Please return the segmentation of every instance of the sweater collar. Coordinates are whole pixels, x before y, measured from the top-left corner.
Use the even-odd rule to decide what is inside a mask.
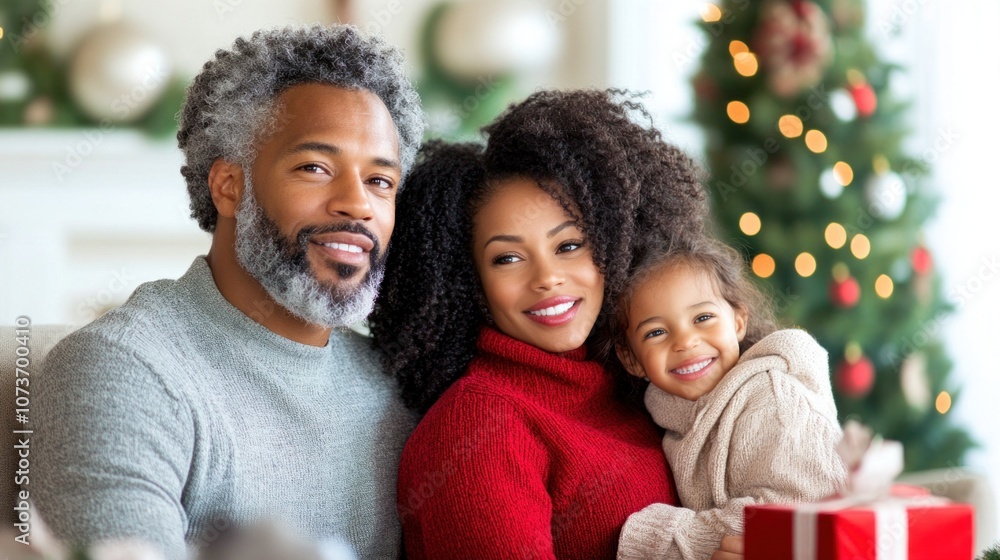
[[[644,397],[644,402],[653,419],[658,425],[666,430],[683,436],[692,429],[697,413],[699,401],[691,401],[666,392],[650,383]]]
[[[561,399],[573,400],[577,398],[590,399],[596,394],[604,394],[609,398],[613,398],[613,383],[610,375],[600,363],[587,359],[587,350],[585,346],[560,354],[550,353],[524,342],[512,338],[492,328],[486,327],[481,330],[477,344],[481,363],[491,376],[503,378],[507,384],[514,385],[521,391],[541,396],[557,396]],[[553,391],[553,385],[560,385],[560,391]],[[531,370],[530,374],[526,374],[525,370]]]

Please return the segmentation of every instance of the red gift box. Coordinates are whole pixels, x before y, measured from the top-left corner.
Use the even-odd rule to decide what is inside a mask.
[[[901,488],[889,497],[862,505],[843,499],[807,504],[749,506],[745,508],[745,560],[898,560],[971,560],[974,554],[974,516],[972,507],[929,496],[915,496],[901,497]]]

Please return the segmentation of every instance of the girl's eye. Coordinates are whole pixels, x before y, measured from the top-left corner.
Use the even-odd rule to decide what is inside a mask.
[[[699,323],[707,320],[713,318],[713,315],[709,314],[701,314],[703,315],[699,315],[695,320],[695,323]]]
[[[653,329],[645,334],[643,338],[646,339],[666,334],[665,329]]]
[[[561,244],[558,249],[556,253],[561,253],[574,251],[580,249],[585,244],[581,241],[568,241]]]
[[[511,254],[503,254],[496,257],[492,260],[492,264],[496,265],[500,265],[511,264],[517,262],[521,260],[517,255]]]

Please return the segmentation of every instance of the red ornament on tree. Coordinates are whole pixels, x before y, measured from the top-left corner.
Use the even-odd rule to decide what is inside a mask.
[[[859,301],[861,292],[859,284],[856,279],[850,276],[840,279],[834,279],[830,286],[829,295],[834,304],[842,308],[850,308],[856,305]]]
[[[932,258],[930,253],[924,246],[918,246],[913,251],[911,255],[911,260],[914,271],[919,275],[923,276],[930,272],[932,265]]]
[[[866,117],[870,116],[875,112],[877,105],[877,97],[873,88],[867,82],[854,85],[848,86],[848,90],[852,97],[856,106],[859,115]]]
[[[835,383],[839,392],[846,396],[853,398],[859,398],[867,395],[873,386],[875,375],[875,369],[873,363],[861,353],[860,347],[855,343],[850,343],[845,352],[845,360],[838,365],[835,374]]]

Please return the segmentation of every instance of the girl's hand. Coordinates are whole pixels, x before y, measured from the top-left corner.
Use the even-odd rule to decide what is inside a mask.
[[[719,548],[712,555],[711,560],[743,560],[743,536],[725,536],[722,541]]]

